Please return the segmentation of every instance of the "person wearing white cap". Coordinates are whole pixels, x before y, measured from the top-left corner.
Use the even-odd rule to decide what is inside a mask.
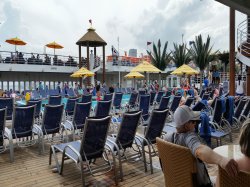
[[[189,148],[196,159],[197,163],[197,182],[198,186],[213,186],[210,179],[205,165],[203,162],[210,164],[216,164],[220,166],[227,171],[230,176],[236,176],[238,173],[238,166],[235,160],[224,157],[216,153],[209,147],[201,143],[199,137],[195,131],[195,127],[197,123],[200,119],[200,112],[196,112],[187,106],[184,105],[177,108],[174,114],[174,120],[177,131],[176,133],[169,133],[163,138],[170,142],[184,146]]]

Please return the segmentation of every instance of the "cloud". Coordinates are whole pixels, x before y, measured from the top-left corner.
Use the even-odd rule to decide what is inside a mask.
[[[229,38],[228,19],[228,7],[224,6],[213,0],[180,0],[176,1],[172,0],[135,0],[111,0],[107,1],[93,0],[87,3],[81,0],[45,0],[41,1],[19,0],[2,0],[0,3],[0,33],[1,50],[13,50],[14,47],[4,42],[6,38],[14,37],[18,36],[27,42],[27,45],[19,48],[21,51],[43,53],[45,43],[55,41],[63,45],[64,49],[58,50],[58,54],[78,56],[78,47],[75,43],[85,34],[89,25],[88,20],[92,19],[96,31],[108,44],[106,48],[106,55],[111,53],[111,45],[117,46],[117,39],[119,36],[120,42],[119,47],[121,51],[127,51],[131,48],[137,48],[139,53],[143,52],[146,53],[146,41],[152,41],[156,42],[160,38],[162,42],[169,41],[168,49],[173,48],[172,43],[175,42],[180,43],[184,33],[184,41],[188,43],[189,40],[193,40],[196,35],[201,34],[205,36],[209,34],[214,44],[214,49],[218,49],[227,50]],[[238,13],[236,19],[236,25],[245,19],[244,15]],[[53,53],[53,49],[47,49],[47,53]],[[83,55],[86,55],[86,50],[83,48]],[[101,49],[97,49],[98,54],[101,54]]]

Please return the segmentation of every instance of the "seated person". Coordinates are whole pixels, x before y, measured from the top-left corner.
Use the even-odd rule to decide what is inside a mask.
[[[2,95],[2,97],[7,98],[8,96],[7,92],[5,90]]]
[[[241,129],[239,140],[239,144],[241,148],[241,151],[243,155],[244,156],[236,160],[237,164],[238,162],[239,170],[250,172],[250,137],[250,119],[249,119],[245,121]]]
[[[211,186],[213,185],[208,174],[205,164],[203,162],[210,164],[218,164],[221,168],[225,169],[230,176],[235,176],[238,172],[238,165],[236,161],[232,159],[229,159],[220,155],[215,152],[208,146],[202,144],[198,134],[194,132],[197,121],[200,120],[200,112],[196,112],[192,111],[192,109],[184,105],[177,108],[174,114],[174,120],[177,131],[173,133],[169,133],[165,135],[164,139],[170,142],[189,148],[193,155],[196,159],[197,169],[197,182],[198,186]]]

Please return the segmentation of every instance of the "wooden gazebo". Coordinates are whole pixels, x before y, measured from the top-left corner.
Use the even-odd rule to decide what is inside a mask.
[[[89,71],[90,67],[89,54],[89,49],[90,47],[94,47],[94,57],[96,57],[96,47],[102,47],[103,49],[103,67],[102,80],[104,83],[105,79],[105,46],[108,44],[96,33],[94,28],[90,27],[87,31],[87,33],[79,39],[76,43],[78,46],[79,44],[79,68],[81,68],[83,64],[82,63],[81,50],[81,46],[87,47],[87,68]]]

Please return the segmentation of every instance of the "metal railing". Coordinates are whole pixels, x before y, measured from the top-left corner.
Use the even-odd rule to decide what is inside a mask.
[[[250,22],[250,18],[249,18],[245,20],[238,25],[237,32],[237,45],[239,50],[239,54],[240,53],[245,56],[250,56],[250,41],[249,43],[250,38],[250,34],[248,34],[248,23]]]
[[[16,52],[4,51],[0,51],[0,63],[13,64],[18,64],[37,65],[45,65],[58,66],[62,66],[77,67],[79,64],[79,59],[78,57],[70,56],[56,55],[44,54],[34,53]],[[96,57],[94,60],[94,66],[93,68],[99,67],[101,63],[100,57]],[[83,67],[87,67],[87,59],[83,57],[82,58]]]

